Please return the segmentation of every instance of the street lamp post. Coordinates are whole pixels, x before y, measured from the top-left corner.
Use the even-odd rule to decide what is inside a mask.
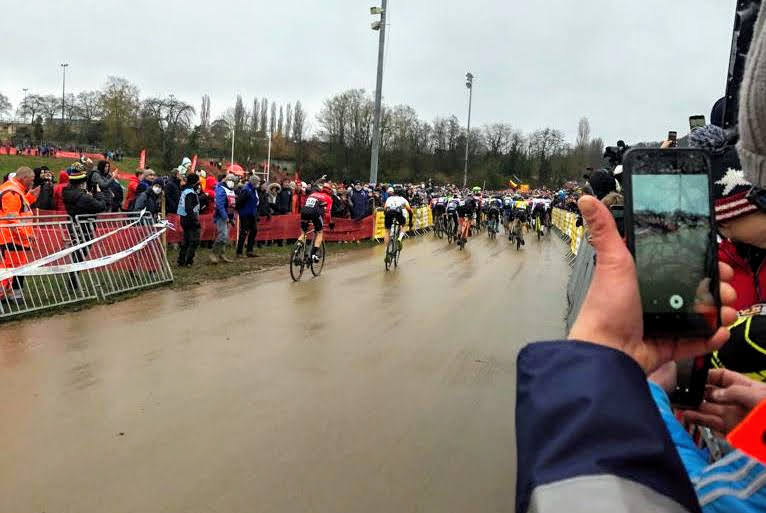
[[[467,184],[469,157],[470,128],[471,121],[472,99],[472,85],[474,76],[469,71],[466,75],[466,86],[469,91],[469,100],[468,119],[466,137],[466,145],[464,169],[464,174],[463,187],[465,188]]]
[[[62,113],[61,117],[62,125],[64,124],[65,114],[64,115],[65,109],[65,88],[66,74],[66,70],[69,65],[68,63],[63,63],[59,66],[61,66],[63,70],[62,93]]]
[[[372,23],[372,29],[379,31],[379,41],[377,75],[375,101],[375,107],[373,127],[373,133],[370,176],[370,183],[377,183],[380,145],[380,121],[381,113],[383,72],[387,9],[387,0],[382,0],[382,7],[372,7],[370,11],[372,15],[380,15],[380,20]]]

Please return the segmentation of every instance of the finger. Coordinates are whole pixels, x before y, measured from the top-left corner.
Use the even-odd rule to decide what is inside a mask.
[[[738,319],[738,315],[737,311],[733,308],[728,306],[721,307],[721,321],[723,326],[729,326],[734,323]]]
[[[744,375],[727,369],[711,369],[708,374],[708,384],[718,388],[724,388],[736,385],[750,386],[753,382],[751,379]]]
[[[728,328],[720,327],[710,339],[685,339],[677,341],[673,357],[675,361],[692,358],[710,353],[716,351],[728,341],[730,334]],[[656,343],[662,343],[661,340]]]
[[[736,301],[737,297],[736,291],[730,284],[725,282],[720,282],[720,297],[722,305],[732,305]]]
[[[717,388],[712,390],[710,394],[711,402],[722,404],[731,404],[740,405],[748,409],[752,408],[758,403],[754,401],[751,393],[752,391],[750,387],[742,385],[733,385],[725,388]]]
[[[581,198],[578,203],[581,213],[588,224],[591,236],[591,243],[597,254],[599,264],[610,265],[618,264],[630,256],[625,245],[620,236],[614,218],[606,206],[595,197],[586,195]],[[596,271],[598,274],[598,265]]]
[[[705,414],[695,411],[688,410],[683,412],[683,419],[689,423],[700,425],[715,430],[713,431],[725,432],[727,431],[725,423],[722,418],[718,417],[719,416]]]
[[[732,267],[728,264],[724,262],[719,262],[719,277],[721,282],[729,282],[733,279],[734,275],[734,271]]]

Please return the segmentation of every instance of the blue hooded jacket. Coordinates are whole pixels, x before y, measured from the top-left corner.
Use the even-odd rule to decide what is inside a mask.
[[[240,202],[243,202],[241,207],[238,210],[240,216],[258,216],[259,200],[258,192],[250,181],[248,181],[239,192]]]

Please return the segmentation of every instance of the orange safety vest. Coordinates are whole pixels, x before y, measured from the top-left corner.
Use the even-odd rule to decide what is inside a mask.
[[[23,189],[23,185],[13,178],[0,185],[0,244],[16,244],[25,247],[29,247],[30,243],[30,239],[33,235],[34,231],[32,227],[28,226],[12,228],[4,226],[19,224],[17,220],[7,219],[9,217],[31,217],[33,214],[29,199]]]

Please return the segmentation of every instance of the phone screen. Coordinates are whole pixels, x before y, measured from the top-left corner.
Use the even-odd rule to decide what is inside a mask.
[[[704,115],[696,115],[694,116],[690,116],[689,121],[691,130],[704,127],[706,123]]]
[[[652,150],[640,149],[626,154],[625,171],[629,184],[626,190],[626,235],[635,259],[644,317],[645,333],[651,335],[710,336],[718,327],[718,299],[717,246],[713,224],[710,176],[710,160],[704,152],[696,150]]]

